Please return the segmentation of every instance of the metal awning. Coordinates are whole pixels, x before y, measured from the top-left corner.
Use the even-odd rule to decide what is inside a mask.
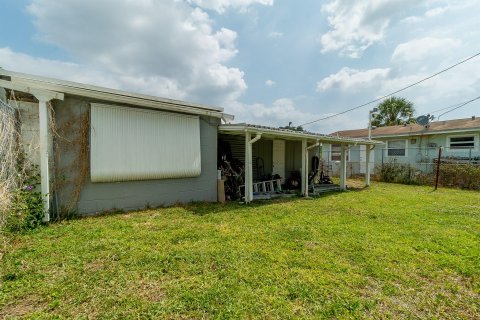
[[[380,145],[385,143],[381,141],[371,140],[360,138],[350,138],[328,135],[305,131],[297,131],[289,129],[277,128],[265,126],[242,123],[237,124],[223,124],[219,126],[219,132],[222,133],[234,135],[243,135],[247,132],[255,134],[260,134],[265,138],[272,138],[290,140],[306,140],[310,142],[330,143],[352,145]]]
[[[302,163],[301,174],[302,180],[301,187],[301,191],[304,196],[308,196],[308,150],[322,143],[339,144],[341,147],[341,160],[340,183],[341,189],[346,190],[346,171],[347,167],[346,154],[348,146],[359,145],[367,145],[366,161],[367,165],[366,182],[368,186],[370,182],[369,162],[370,152],[375,146],[384,144],[384,142],[359,138],[349,138],[327,135],[304,131],[298,131],[287,129],[241,123],[239,124],[228,124],[220,125],[218,129],[219,133],[245,136],[245,202],[248,203],[253,200],[253,188],[252,145],[260,139],[280,139],[301,141],[302,145],[301,151]]]

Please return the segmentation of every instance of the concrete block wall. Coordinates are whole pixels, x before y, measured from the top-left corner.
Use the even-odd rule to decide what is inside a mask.
[[[217,198],[217,132],[220,119],[208,117],[200,117],[201,163],[201,176],[193,178],[153,180],[106,183],[91,183],[89,173],[80,189],[81,190],[79,200],[74,209],[81,214],[93,214],[114,209],[130,210],[143,208],[147,206],[155,207],[195,201],[215,202]],[[65,179],[65,183],[57,192],[57,199],[56,208],[61,209],[69,206],[73,195],[78,187],[74,184],[80,180],[76,176],[82,164],[78,162],[78,150],[62,146],[62,139],[57,139],[59,143],[59,153],[56,157],[57,172],[62,173],[57,179]],[[100,102],[76,97],[66,96],[64,101],[55,103],[55,111],[57,127],[61,128],[65,126],[73,131],[79,130],[74,121],[70,127],[68,123],[75,119],[81,120],[90,109],[90,102]],[[74,133],[63,132],[59,134],[65,134],[74,140]]]
[[[40,165],[39,140],[39,114],[38,103],[30,102],[8,100],[8,104],[16,108],[19,112],[19,114],[21,125],[20,130],[21,128],[20,142],[23,147],[26,154],[32,164],[36,165]]]

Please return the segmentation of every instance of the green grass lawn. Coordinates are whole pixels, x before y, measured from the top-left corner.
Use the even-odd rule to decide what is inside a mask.
[[[449,189],[441,189],[432,193],[432,188],[376,183],[369,189],[325,195],[315,199],[298,199],[242,205],[200,204],[89,218],[56,224],[15,238],[9,251],[0,263],[0,317],[55,318],[388,318],[480,318],[480,193]]]

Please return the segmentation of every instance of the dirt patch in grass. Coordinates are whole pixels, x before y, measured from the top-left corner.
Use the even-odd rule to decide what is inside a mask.
[[[154,281],[145,281],[147,280],[137,283],[134,289],[137,295],[144,300],[148,302],[154,303],[159,302],[165,299],[166,293],[164,288],[160,282]]]
[[[455,314],[461,318],[468,319],[480,319],[480,311],[474,304],[480,300],[480,293],[475,292],[474,288],[470,285],[471,279],[464,278],[457,276],[448,276],[441,279],[419,279],[415,284],[409,283],[408,285],[397,282],[389,283],[371,282],[366,287],[361,290],[363,298],[375,301],[375,307],[369,313],[372,317],[376,314],[381,314],[387,317],[395,317],[402,315],[407,318],[427,319],[432,318],[447,319],[450,315]],[[471,308],[462,308],[462,305],[467,305]]]
[[[0,310],[0,319],[13,318],[23,317],[32,313],[45,310],[47,306],[47,304],[41,301],[39,297],[35,295],[31,295],[4,306]]]

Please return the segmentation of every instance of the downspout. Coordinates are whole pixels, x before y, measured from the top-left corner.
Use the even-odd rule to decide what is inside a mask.
[[[256,134],[255,138],[252,139],[248,142],[252,145],[253,144],[261,138],[262,134],[260,133],[261,134]]]

